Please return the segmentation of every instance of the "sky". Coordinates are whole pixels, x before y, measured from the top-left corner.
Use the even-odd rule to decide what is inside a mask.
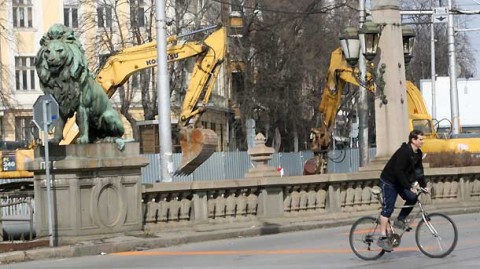
[[[476,68],[477,70],[475,74],[474,78],[480,79],[480,18],[480,14],[476,15],[471,15],[467,16],[467,20],[466,29],[472,29],[479,28],[479,30],[475,31],[469,31],[464,33],[469,37],[471,42],[472,48],[474,52],[474,56],[476,60]],[[480,11],[480,0],[456,0],[458,7],[467,10],[475,10]],[[444,4],[447,5],[447,0],[443,0]]]

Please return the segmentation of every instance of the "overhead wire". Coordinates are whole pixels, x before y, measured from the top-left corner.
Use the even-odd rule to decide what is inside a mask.
[[[334,9],[340,8],[341,7],[348,6],[346,2],[344,2],[336,4],[327,5],[323,7],[320,8],[320,10],[313,11],[309,12],[293,11],[288,10],[272,9],[262,7],[254,6],[250,6],[239,4],[234,4],[230,2],[219,0],[212,0],[210,1],[225,4],[231,6],[242,8],[267,12],[280,13],[287,14],[306,15],[319,14],[326,13]]]

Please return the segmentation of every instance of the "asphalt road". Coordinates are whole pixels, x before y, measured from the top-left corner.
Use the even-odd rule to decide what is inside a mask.
[[[416,246],[413,231],[404,235],[401,246],[391,253],[386,254],[377,261],[363,261],[356,257],[349,248],[348,238],[349,226],[255,237],[203,242],[174,247],[135,252],[114,253],[96,256],[54,260],[46,260],[4,265],[0,268],[24,269],[29,268],[41,269],[70,268],[107,269],[136,268],[140,269],[149,268],[174,268],[179,269],[202,268],[228,269],[259,268],[333,268],[366,268],[370,269],[383,268],[430,268],[441,269],[480,268],[480,213],[450,216],[456,222],[459,232],[459,239],[458,244],[454,252],[445,258],[437,259],[428,258],[421,253]]]

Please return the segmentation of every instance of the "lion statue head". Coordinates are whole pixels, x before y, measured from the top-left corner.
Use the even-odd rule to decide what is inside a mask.
[[[54,24],[40,40],[41,47],[37,53],[36,62],[36,68],[42,90],[48,94],[52,94],[60,105],[60,116],[66,119],[72,116],[78,106],[79,90],[79,84],[82,84],[90,74],[88,69],[87,62],[81,43],[75,37],[73,30],[61,24]]]
[[[41,47],[37,54],[36,68],[42,90],[47,94],[52,94],[58,103],[60,119],[56,120],[55,132],[53,141],[58,144],[63,137],[63,130],[67,119],[71,118],[76,114],[76,123],[78,127],[78,137],[75,143],[82,144],[100,142],[116,142],[121,150],[124,146],[124,142],[121,138],[125,132],[122,120],[111,104],[109,98],[101,86],[90,73],[84,51],[79,41],[75,38],[73,30],[61,24],[54,24],[40,40]]]

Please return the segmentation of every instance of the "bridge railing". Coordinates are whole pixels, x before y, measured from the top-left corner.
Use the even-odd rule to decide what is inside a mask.
[[[281,218],[294,221],[317,219],[337,218],[365,214],[369,212],[378,212],[379,202],[368,190],[378,184],[380,171],[345,174],[330,174],[307,176],[240,179],[232,180],[165,183],[157,183],[143,186],[143,198],[145,230],[150,231],[166,229],[176,229],[201,224],[233,223],[237,225],[254,221],[262,221],[273,218]],[[423,198],[427,205],[435,208],[480,206],[480,167],[462,167],[460,168],[430,168],[425,170],[429,186],[432,188],[431,194]]]

